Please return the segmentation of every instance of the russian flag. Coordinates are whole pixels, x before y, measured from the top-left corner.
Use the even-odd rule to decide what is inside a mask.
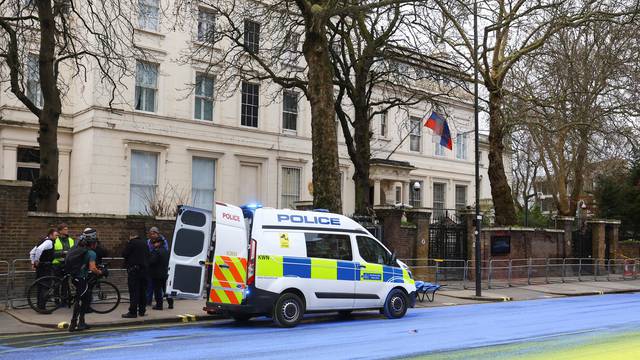
[[[452,143],[452,139],[449,127],[447,121],[442,117],[433,111],[425,123],[424,126],[433,130],[434,134],[440,137],[440,145],[451,150],[453,146]]]

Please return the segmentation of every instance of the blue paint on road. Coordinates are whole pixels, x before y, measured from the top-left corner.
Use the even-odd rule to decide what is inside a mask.
[[[244,325],[227,322],[166,328],[162,329],[88,334],[60,339],[49,337],[50,347],[43,343],[11,344],[9,340],[0,340],[0,359],[80,359],[84,358],[121,359],[143,358],[156,359],[280,359],[285,358],[324,359],[363,359],[397,357],[509,343],[588,331],[618,331],[640,328],[640,293],[499,303],[410,310],[404,319],[390,320],[374,317],[357,318],[353,320],[325,320],[317,322],[304,323],[293,329],[274,328],[268,320],[257,320]]]

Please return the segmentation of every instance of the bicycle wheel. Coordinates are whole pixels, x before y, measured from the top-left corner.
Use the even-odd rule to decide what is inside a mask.
[[[93,287],[90,307],[95,313],[104,314],[108,313],[116,309],[121,300],[120,293],[115,285],[107,281],[99,280]]]
[[[38,313],[49,314],[59,308],[64,302],[61,293],[62,283],[61,279],[55,276],[45,276],[35,280],[27,290],[27,298],[29,306]]]

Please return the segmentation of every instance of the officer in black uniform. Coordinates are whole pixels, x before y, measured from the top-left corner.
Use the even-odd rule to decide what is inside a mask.
[[[137,235],[131,235],[122,255],[125,261],[125,265],[128,275],[128,287],[130,300],[129,311],[121,316],[124,318],[135,318],[138,316],[144,316],[146,312],[146,290],[148,279],[149,250],[147,245],[144,240]]]
[[[32,249],[30,253],[30,257],[33,269],[36,271],[36,279],[46,276],[53,275],[53,269],[52,265],[55,255],[53,241],[57,238],[58,234],[56,229],[52,228],[48,230],[47,236],[42,239],[37,246]],[[46,292],[47,288],[46,284],[40,282],[37,291],[37,307],[40,309],[45,309],[46,301]]]

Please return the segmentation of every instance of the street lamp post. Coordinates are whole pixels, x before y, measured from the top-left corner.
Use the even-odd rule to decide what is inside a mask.
[[[474,64],[474,113],[475,135],[475,208],[475,269],[475,292],[477,297],[481,297],[481,260],[480,233],[482,218],[480,214],[480,190],[479,185],[480,181],[479,166],[479,109],[478,86],[479,77],[478,76],[479,69],[478,68],[478,11],[477,0],[475,0],[473,10],[474,22],[474,27],[473,31],[474,37],[474,50],[472,55]]]
[[[534,194],[529,194],[524,196],[524,226],[527,227],[528,227],[528,210],[529,199],[537,195],[537,193],[532,193]]]

